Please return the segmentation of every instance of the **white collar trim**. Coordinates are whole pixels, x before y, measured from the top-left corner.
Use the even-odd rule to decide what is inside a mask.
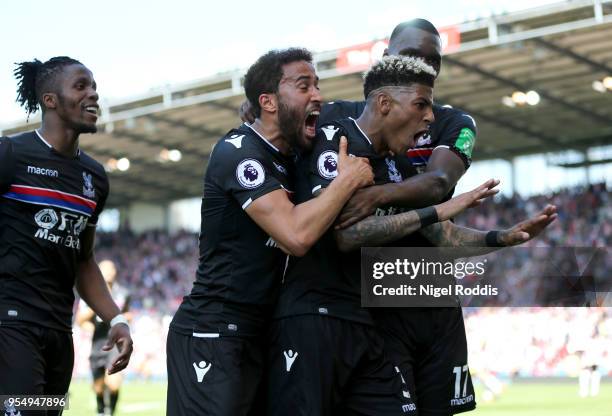
[[[249,124],[245,123],[252,131],[256,133],[256,135],[260,138],[267,144],[275,150],[275,151],[280,153],[280,150],[275,146],[267,139],[262,135],[255,129]]]
[[[353,122],[357,128],[366,139],[371,146],[373,144],[367,135],[360,127],[356,121],[351,117],[348,118],[353,121]]]
[[[43,143],[49,147],[50,148],[52,148],[52,145],[46,141],[42,135],[41,135],[37,129],[35,131],[37,135]]]
[[[36,128],[35,131],[37,135],[43,143],[49,147],[51,149],[54,147],[46,140],[44,138],[39,132]],[[77,156],[81,155],[80,154],[80,149],[81,148],[77,149]]]

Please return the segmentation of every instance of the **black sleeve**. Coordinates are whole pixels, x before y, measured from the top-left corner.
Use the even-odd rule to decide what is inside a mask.
[[[472,154],[477,135],[477,130],[475,121],[471,116],[458,110],[445,124],[439,134],[440,140],[437,145],[447,147],[461,158],[464,163],[467,171],[471,163],[472,159]]]
[[[227,142],[220,142],[218,151],[213,153],[209,162],[209,169],[213,169],[208,178],[217,182],[224,192],[228,193],[245,209],[258,198],[283,187],[279,180],[275,177],[269,169],[270,163],[267,163],[269,156],[258,149],[250,147],[247,151],[244,146],[239,149]]]
[[[318,119],[318,125],[322,126],[333,121],[350,117],[353,118],[358,118],[365,107],[365,101],[356,102],[348,101],[335,101],[323,104],[320,115]]]
[[[14,164],[12,148],[12,144],[8,138],[4,137],[0,137],[0,195],[5,193],[9,189],[13,179],[14,169]]]
[[[313,194],[320,189],[327,187],[337,175],[337,170],[339,143],[340,137],[343,135],[348,136],[340,126],[331,124],[324,126],[318,130],[317,134],[311,155],[310,168],[310,181],[311,189]]]

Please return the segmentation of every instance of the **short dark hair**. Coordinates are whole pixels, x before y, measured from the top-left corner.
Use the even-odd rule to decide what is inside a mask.
[[[14,76],[18,82],[17,95],[17,101],[19,105],[25,108],[28,115],[37,111],[41,107],[44,114],[45,109],[42,105],[42,94],[57,89],[56,81],[58,75],[65,66],[76,64],[83,65],[78,60],[65,56],[58,56],[50,59],[44,63],[36,59],[19,63],[16,63],[16,68],[14,71]]]
[[[307,49],[301,48],[290,48],[282,50],[271,50],[259,58],[248,70],[245,76],[244,83],[245,92],[248,100],[251,104],[255,117],[260,117],[261,113],[261,107],[259,103],[259,95],[266,93],[276,93],[283,74],[283,66],[290,63],[298,61],[304,61],[312,63],[312,54]]]
[[[398,86],[409,86],[416,83],[433,87],[435,79],[437,75],[436,71],[421,58],[400,56],[386,56],[381,60],[373,65],[364,78],[364,96],[367,99],[371,92],[380,88]]]
[[[421,18],[417,18],[412,20],[400,23],[394,29],[392,33],[390,39],[390,43],[408,27],[412,27],[420,29],[439,37],[440,35],[438,31],[435,27],[430,21]]]

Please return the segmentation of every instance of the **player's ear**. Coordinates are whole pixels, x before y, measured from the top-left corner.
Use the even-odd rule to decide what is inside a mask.
[[[386,93],[382,92],[378,94],[376,98],[377,106],[382,115],[386,115],[390,112],[391,108],[392,101],[392,97]]]
[[[277,112],[277,106],[278,102],[276,94],[270,93],[264,93],[259,96],[259,103],[261,110],[266,112],[273,113]]]
[[[57,108],[58,101],[57,100],[57,94],[49,92],[43,94],[42,97],[41,102],[42,100],[42,105],[46,111],[48,109],[53,109]]]

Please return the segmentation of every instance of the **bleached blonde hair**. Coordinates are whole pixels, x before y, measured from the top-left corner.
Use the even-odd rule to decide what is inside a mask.
[[[409,86],[416,83],[422,84],[433,87],[437,73],[433,67],[425,62],[422,58],[410,56],[385,56],[371,67],[364,76],[364,95],[367,99],[371,92],[384,87],[403,86]]]

